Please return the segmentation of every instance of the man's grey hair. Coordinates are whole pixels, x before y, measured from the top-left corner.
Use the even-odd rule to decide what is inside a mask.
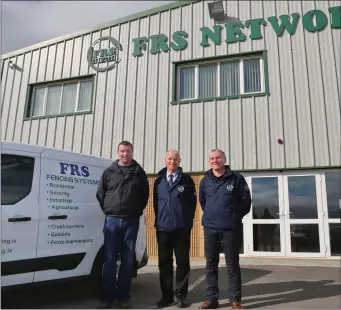
[[[168,153],[174,153],[178,155],[179,157],[180,158],[181,158],[180,155],[179,151],[174,149],[170,149],[166,152],[166,156],[164,157],[167,157]]]
[[[221,154],[224,158],[226,161],[226,157],[225,152],[220,149],[214,149],[210,151],[213,152],[217,152],[221,153]]]

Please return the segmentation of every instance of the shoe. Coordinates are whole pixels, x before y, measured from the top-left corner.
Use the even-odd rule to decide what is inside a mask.
[[[206,300],[200,307],[199,305],[199,309],[217,309],[219,307],[219,303],[218,300]]]
[[[129,302],[127,301],[122,301],[118,302],[118,305],[120,309],[130,309],[131,307]]]
[[[233,301],[231,304],[232,309],[243,309],[243,308],[240,301]]]
[[[173,300],[169,301],[161,299],[161,300],[156,303],[157,308],[161,308],[173,306],[174,305],[174,301]]]
[[[100,302],[100,303],[97,307],[97,309],[108,309],[112,308],[112,304],[109,302]]]
[[[188,304],[181,300],[177,300],[176,302],[176,306],[179,308],[187,308],[188,306]]]

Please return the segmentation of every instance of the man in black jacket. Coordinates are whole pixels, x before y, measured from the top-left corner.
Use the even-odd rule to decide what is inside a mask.
[[[122,141],[118,146],[117,154],[119,158],[109,167],[104,171],[99,184],[96,196],[101,208],[106,216],[103,230],[104,236],[105,260],[105,265],[103,271],[103,290],[102,303],[98,308],[110,308],[116,299],[119,304],[120,308],[128,308],[129,306],[131,283],[133,274],[135,250],[140,218],[147,204],[149,196],[149,185],[145,171],[142,168],[133,158],[133,147],[131,143],[127,141]],[[121,264],[119,270],[118,278],[116,281],[117,262],[118,254],[121,258]]]
[[[233,309],[242,309],[241,302],[241,277],[239,261],[239,251],[241,239],[243,217],[250,212],[251,204],[251,197],[249,188],[244,178],[241,174],[231,171],[230,167],[226,164],[226,157],[223,151],[217,149],[211,151],[209,160],[211,169],[207,171],[200,183],[199,190],[199,200],[203,211],[202,224],[204,227],[204,243],[206,262],[206,300],[198,309],[216,309],[219,305],[218,270],[220,250],[222,250],[225,256],[229,282],[229,298]]]
[[[190,176],[182,172],[182,168],[179,167],[181,159],[178,151],[169,151],[165,159],[166,167],[161,170],[154,184],[154,197],[153,201],[154,205],[156,234],[157,235],[160,282],[162,293],[162,298],[157,304],[158,308],[166,307],[174,304],[173,277],[173,250],[175,254],[177,267],[176,270],[176,287],[175,294],[177,306],[180,308],[186,307],[185,301],[188,291],[188,282],[190,271],[190,256],[189,258],[191,233],[196,206],[196,191],[194,182]]]

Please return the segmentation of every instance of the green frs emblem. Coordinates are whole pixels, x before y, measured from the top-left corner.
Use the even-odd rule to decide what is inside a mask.
[[[109,36],[105,36],[96,40],[89,48],[87,54],[87,60],[90,67],[96,71],[101,72],[108,71],[114,68],[119,63],[121,59],[119,57],[122,50],[122,46],[117,40]]]

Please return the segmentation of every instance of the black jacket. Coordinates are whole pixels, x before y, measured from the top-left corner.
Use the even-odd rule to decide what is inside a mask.
[[[165,168],[159,171],[159,175],[154,184],[154,200],[153,198],[155,217],[155,226],[158,231],[172,231],[183,228],[192,228],[194,219],[197,200],[196,195],[196,188],[193,179],[188,175],[182,172],[181,166],[179,169],[179,174],[170,188],[167,179],[167,169]]]
[[[104,213],[109,216],[126,217],[136,218],[141,216],[147,204],[149,196],[149,183],[145,172],[141,166],[133,159],[133,164],[128,173],[124,175],[121,169],[118,165],[118,159],[113,164],[104,171],[98,186],[96,197]]]
[[[211,169],[206,172],[203,179],[201,180],[199,188],[199,200],[203,211],[202,224],[204,227],[217,230],[229,230],[240,229],[243,217],[250,212],[251,204],[251,194],[247,183],[244,177],[238,173],[230,170],[230,166],[226,165],[226,171],[224,175],[219,178],[215,177]]]

